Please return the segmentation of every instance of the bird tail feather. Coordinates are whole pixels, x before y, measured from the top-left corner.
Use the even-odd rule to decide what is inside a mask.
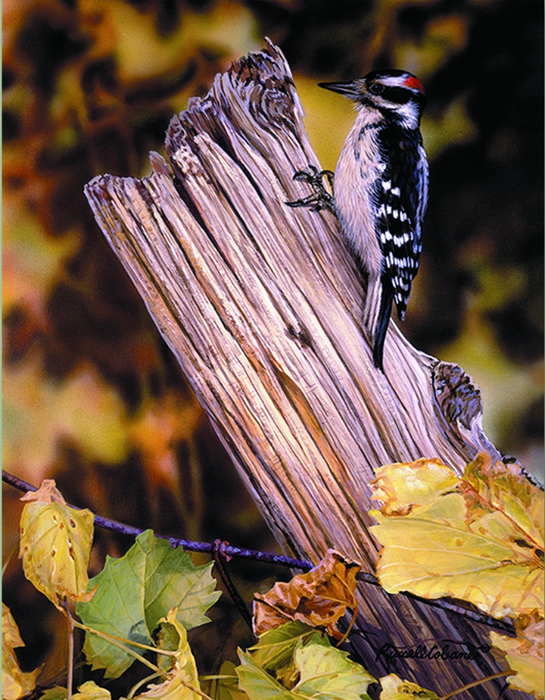
[[[383,353],[385,340],[390,320],[393,300],[393,291],[390,285],[383,282],[381,285],[381,292],[380,307],[376,322],[373,347],[373,359],[375,367],[384,373],[383,362]]]

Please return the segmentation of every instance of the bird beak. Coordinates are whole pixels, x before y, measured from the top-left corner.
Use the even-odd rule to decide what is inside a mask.
[[[357,98],[357,88],[355,82],[344,83],[328,82],[326,83],[318,83],[319,87],[339,93],[346,96],[350,98]]]

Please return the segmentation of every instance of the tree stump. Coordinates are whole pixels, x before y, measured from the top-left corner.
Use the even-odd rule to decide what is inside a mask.
[[[310,194],[309,184],[293,181],[294,172],[318,164],[302,124],[303,112],[288,65],[280,50],[269,42],[264,51],[241,58],[226,73],[217,76],[207,97],[191,99],[186,110],[171,121],[166,140],[166,160],[152,153],[153,175],[142,180],[101,175],[86,186],[86,194],[101,229],[137,287],[162,335],[176,356],[198,398],[285,553],[317,562],[331,546],[364,564],[364,570],[373,573],[379,547],[369,532],[370,484],[377,466],[435,456],[459,471],[480,451],[487,450],[495,460],[500,456],[481,431],[481,392],[457,365],[443,363],[414,349],[392,322],[386,341],[384,359],[385,375],[374,369],[368,337],[362,322],[362,281],[332,213],[289,208],[285,203]],[[408,658],[389,663],[376,655],[383,642],[408,648],[447,640],[463,652],[487,643],[487,628],[402,595],[390,596],[375,586],[359,584],[359,620],[349,641],[365,667],[376,676],[392,672],[441,693],[501,670],[490,653],[477,653],[475,660],[436,662]],[[504,682],[466,692],[462,697],[494,697]]]

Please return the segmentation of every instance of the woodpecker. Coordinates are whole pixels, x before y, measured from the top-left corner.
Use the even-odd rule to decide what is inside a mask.
[[[347,83],[319,83],[320,87],[342,94],[355,103],[358,115],[342,149],[334,174],[332,199],[318,181],[324,175],[330,178],[330,171],[297,172],[295,178],[305,177],[314,187],[317,194],[292,204],[333,209],[339,221],[341,229],[368,283],[364,315],[373,330],[373,358],[375,366],[383,372],[383,352],[385,339],[394,301],[400,320],[404,319],[413,279],[417,275],[422,247],[422,222],[427,204],[428,190],[428,164],[420,131],[420,118],[425,105],[425,95],[421,82],[413,75],[403,70],[382,70],[369,73],[364,77]]]

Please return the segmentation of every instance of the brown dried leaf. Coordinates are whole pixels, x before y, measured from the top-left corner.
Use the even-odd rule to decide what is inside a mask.
[[[343,637],[336,627],[336,623],[345,613],[347,608],[356,611],[357,605],[354,593],[356,586],[356,575],[362,567],[359,563],[349,559],[337,551],[330,549],[320,563],[308,573],[297,575],[289,582],[277,582],[270,591],[264,595],[256,594],[254,602],[254,634],[259,635],[290,620],[297,620],[314,627],[325,628],[330,635],[338,639]]]
[[[42,481],[40,488],[35,491],[29,491],[20,498],[21,501],[31,502],[35,502],[43,504],[58,503],[66,506],[66,502],[61,492],[57,489],[55,480],[51,479],[46,479]]]

